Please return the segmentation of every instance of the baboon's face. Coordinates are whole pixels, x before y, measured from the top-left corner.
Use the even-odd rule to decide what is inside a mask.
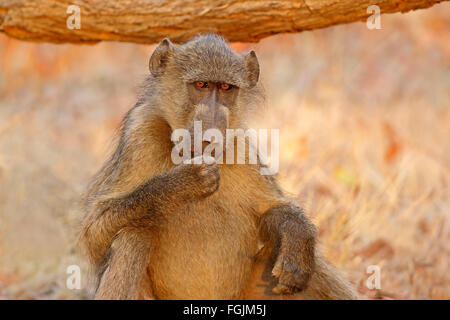
[[[259,66],[256,56],[253,51],[246,55],[240,55],[233,51],[222,38],[212,35],[199,37],[181,46],[175,46],[166,39],[156,48],[150,60],[150,69],[153,75],[163,83],[165,95],[171,95],[166,108],[167,120],[172,129],[184,128],[193,131],[195,121],[201,121],[203,132],[211,128],[218,129],[225,136],[225,129],[239,127],[239,118],[243,116],[246,102],[250,91],[257,83],[259,76]]]
[[[189,104],[192,110],[191,114],[193,118],[189,119],[188,118],[190,131],[193,132],[193,125],[195,121],[201,121],[203,130],[214,128],[220,130],[224,136],[225,135],[225,131],[229,126],[229,116],[230,112],[236,105],[236,100],[238,95],[239,89],[237,86],[227,83],[207,81],[205,78],[206,81],[196,81],[193,83],[188,83],[187,88],[189,99]]]

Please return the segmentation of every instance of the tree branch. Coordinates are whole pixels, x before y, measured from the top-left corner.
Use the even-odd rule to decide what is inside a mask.
[[[214,32],[222,35],[231,41],[254,42],[270,35],[281,33],[292,33],[346,23],[365,20],[372,14],[366,12],[369,5],[378,5],[382,13],[406,12],[412,10],[429,7],[444,0],[240,0],[213,0],[114,0],[108,1],[92,0],[0,0],[0,31],[12,37],[29,41],[51,42],[94,43],[100,41],[118,41],[142,43],[155,43],[168,36],[173,42],[185,42],[201,32]],[[70,4],[80,6],[80,29],[71,29],[67,27],[66,21],[72,14],[66,12]]]

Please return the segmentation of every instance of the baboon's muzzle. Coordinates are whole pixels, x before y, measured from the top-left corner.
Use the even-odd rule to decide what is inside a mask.
[[[195,136],[199,135],[202,142],[202,151],[208,144],[218,142],[214,141],[216,134],[214,134],[211,141],[202,141],[205,134],[209,129],[213,129],[221,133],[222,139],[222,143],[225,139],[225,136],[228,125],[229,113],[228,108],[220,104],[216,103],[211,104],[199,104],[195,106],[195,114],[194,114],[191,126],[189,130],[191,134],[191,141],[194,142]],[[191,150],[194,151],[194,143],[191,143]]]

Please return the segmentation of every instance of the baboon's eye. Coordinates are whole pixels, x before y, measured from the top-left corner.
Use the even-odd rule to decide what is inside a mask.
[[[195,86],[199,88],[208,88],[208,86],[207,82],[200,81],[196,81],[198,82],[195,82]]]
[[[232,87],[232,85],[225,83],[221,83],[220,85],[220,89],[221,89],[226,91],[231,89]]]

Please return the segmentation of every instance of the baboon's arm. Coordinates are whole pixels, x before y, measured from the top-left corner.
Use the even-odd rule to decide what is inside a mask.
[[[262,278],[266,279],[265,271],[268,263],[274,265],[272,273],[277,279],[279,283],[272,283],[271,287],[273,292],[290,294],[301,290],[300,297],[312,299],[357,299],[358,295],[352,285],[336,270],[325,260],[316,247],[317,230],[313,223],[307,217],[302,209],[292,204],[290,200],[284,197],[274,178],[269,176],[262,180],[255,197],[261,205],[258,211],[262,214],[260,220],[260,236],[267,246],[264,252],[268,259],[258,267],[263,273],[255,273],[255,283],[259,283],[255,292],[259,291],[265,280],[260,282]],[[271,298],[270,294],[266,298]],[[249,299],[253,297],[249,295]]]
[[[304,213],[302,209],[292,204],[276,205],[265,212],[260,221],[260,233],[263,240],[270,243],[273,250],[275,263],[272,271],[273,275],[279,279],[278,285],[274,288],[274,292],[279,293],[291,293],[305,289],[314,271],[315,259],[315,245],[317,233],[316,227],[309,220]]]
[[[125,227],[129,227],[146,225],[150,228],[172,211],[182,203],[190,201],[196,198],[206,196],[214,192],[218,186],[219,175],[217,166],[204,164],[198,165],[182,164],[172,168],[168,171],[153,177],[130,193],[124,196],[102,200],[93,205],[93,212],[85,223],[84,232],[82,236],[90,258],[95,263],[101,262],[118,231]]]
[[[96,264],[102,260],[114,237],[120,229],[138,222],[144,219],[150,222],[156,220],[159,214],[166,206],[170,205],[170,199],[176,197],[177,191],[177,184],[172,172],[167,172],[154,177],[128,194],[117,198],[114,197],[105,199],[93,204],[91,210],[88,221],[85,224],[82,236],[85,246],[92,261]]]

